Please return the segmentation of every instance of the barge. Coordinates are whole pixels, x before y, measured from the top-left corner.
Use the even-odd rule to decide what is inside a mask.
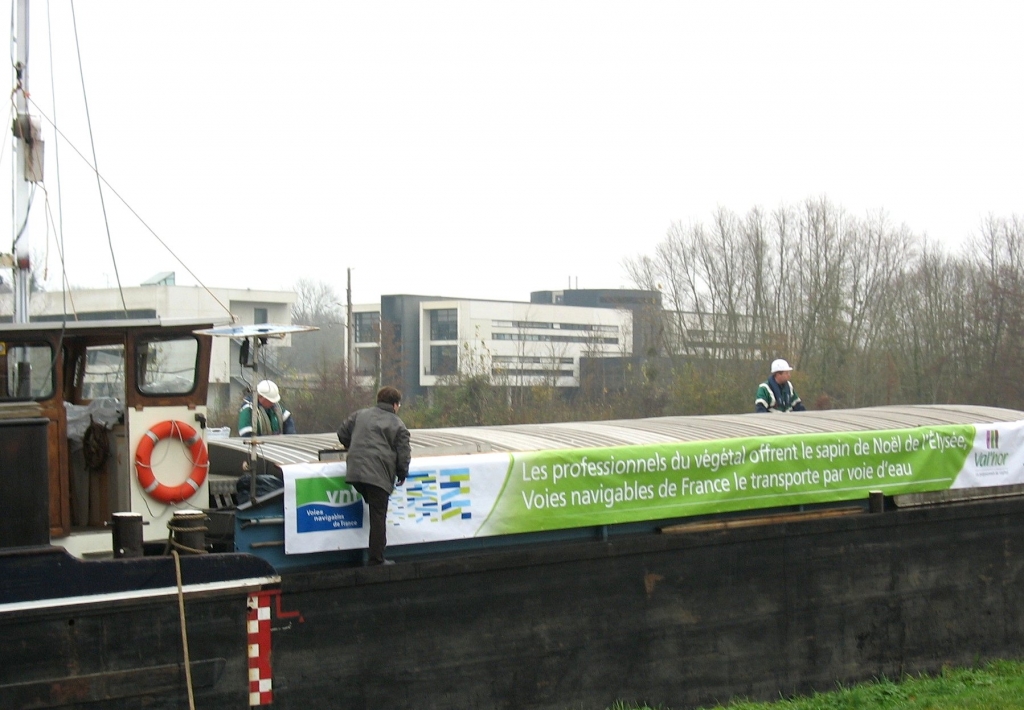
[[[388,567],[363,567],[367,533],[362,502],[344,482],[344,456],[333,433],[244,439],[210,438],[204,424],[211,323],[151,320],[7,325],[0,334],[0,466],[11,513],[0,518],[0,627],[6,641],[0,662],[0,707],[218,707],[327,705],[364,708],[605,707],[620,699],[684,709],[737,696],[761,698],[808,692],[881,675],[931,671],[1024,652],[1024,602],[1017,593],[1023,572],[1024,411],[974,406],[905,406],[772,415],[733,415],[412,431],[414,457],[409,479],[391,501]],[[175,536],[175,513],[207,519],[204,543],[190,543]],[[114,517],[138,522],[139,545],[126,544]],[[257,490],[239,480],[252,474],[271,484]]]

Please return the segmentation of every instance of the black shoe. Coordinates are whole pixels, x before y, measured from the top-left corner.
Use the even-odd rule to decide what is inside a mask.
[[[370,566],[385,565],[392,565],[396,563],[392,560],[384,559],[379,561],[374,560],[370,560],[367,564]]]

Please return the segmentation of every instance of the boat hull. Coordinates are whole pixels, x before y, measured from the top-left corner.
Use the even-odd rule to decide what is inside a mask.
[[[188,688],[174,560],[168,557],[83,562],[56,548],[9,550],[0,555],[0,657],[0,708],[95,708],[99,702],[105,708],[188,708]],[[248,707],[250,699],[249,610],[252,596],[275,589],[280,579],[267,563],[247,555],[210,555],[181,559],[182,591],[193,695],[201,707]]]
[[[1024,596],[1017,593],[1024,578],[1024,500],[1016,499],[794,520],[680,534],[641,535],[603,541],[542,545],[431,560],[408,560],[392,566],[283,574],[283,596],[306,620],[275,637],[276,708],[327,706],[357,708],[530,708],[607,707],[620,700],[674,708],[697,707],[741,696],[762,700],[832,689],[839,683],[938,671],[946,665],[970,666],[984,659],[1019,657],[1024,651]]]

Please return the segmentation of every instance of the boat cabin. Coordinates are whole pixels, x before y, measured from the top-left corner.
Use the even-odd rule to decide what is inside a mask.
[[[146,541],[167,538],[166,522],[176,508],[206,508],[209,494],[201,457],[205,457],[206,406],[212,337],[193,332],[215,324],[205,321],[134,320],[30,323],[0,325],[0,483],[5,487],[5,514],[0,525],[0,547],[57,544],[82,557],[111,555],[111,534],[107,526],[114,512],[142,513]],[[147,486],[140,485],[136,462],[139,444],[146,439],[143,449],[152,473]],[[154,494],[154,477],[162,490],[189,485],[182,500],[162,500]]]

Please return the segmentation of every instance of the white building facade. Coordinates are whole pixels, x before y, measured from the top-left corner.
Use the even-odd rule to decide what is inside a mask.
[[[496,384],[515,386],[534,386],[545,385],[567,388],[580,386],[580,357],[627,356],[631,354],[631,314],[625,310],[563,306],[529,303],[464,300],[424,302],[420,304],[420,385],[427,388],[444,384],[445,379],[457,375],[484,375]]]
[[[354,333],[354,373],[360,386],[370,386],[379,381],[382,357],[397,357],[410,365],[400,385],[412,394],[424,394],[432,388],[450,383],[459,377],[483,376],[493,384],[517,387],[548,386],[571,389],[580,385],[580,357],[623,357],[632,354],[632,314],[629,310],[517,302],[401,296],[384,298],[400,300],[404,306],[383,319],[380,304],[361,304],[353,307]],[[401,314],[414,306],[413,321],[402,323]]]

